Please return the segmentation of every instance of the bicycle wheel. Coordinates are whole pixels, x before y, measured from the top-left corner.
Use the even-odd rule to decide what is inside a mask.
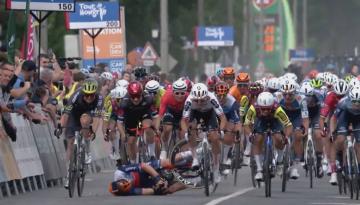
[[[358,163],[356,155],[355,149],[352,149],[352,154],[353,152],[352,156],[354,156],[352,161],[353,173],[354,177],[353,178],[353,187],[356,200],[360,199],[359,198],[359,174]]]
[[[283,164],[282,177],[282,192],[285,192],[286,190],[286,185],[289,177],[288,176],[288,170],[290,166],[290,148],[288,143],[287,145],[285,145],[283,160]]]
[[[149,156],[147,146],[144,141],[142,137],[139,137],[139,143],[138,147],[139,157],[139,163],[146,162],[150,159]]]
[[[264,175],[265,189],[265,196],[267,197],[271,197],[271,170],[272,158],[271,149],[270,145],[266,144],[265,147],[265,156],[263,168]]]
[[[82,144],[80,153],[78,157],[78,165],[79,175],[77,179],[77,186],[78,196],[81,197],[83,192],[85,179],[86,172],[87,166],[85,163],[85,145],[83,145]]]
[[[78,174],[77,170],[78,158],[77,147],[75,144],[73,147],[74,149],[70,160],[68,172],[68,176],[69,184],[68,189],[69,197],[71,198],[74,196],[75,184],[77,180],[77,176]]]
[[[171,137],[170,137],[167,148],[166,153],[167,151],[167,158],[171,158],[169,157],[171,156],[170,153],[175,145],[176,145],[176,139],[177,137],[176,130],[173,129],[175,128],[173,128]]]
[[[251,178],[253,187],[255,188],[257,187],[257,183],[255,179],[256,171],[257,171],[256,164],[255,160],[253,156],[251,156],[250,161],[250,162]]]
[[[343,193],[343,180],[342,173],[341,172],[337,172],[337,176],[338,188],[339,194],[342,195]]]
[[[240,164],[240,142],[236,142],[234,148],[235,146],[235,148],[234,152],[235,154],[233,158],[233,164],[232,162],[234,173],[234,186],[238,185],[237,184],[237,180],[238,170],[241,165]],[[225,154],[227,154],[226,152]]]
[[[120,138],[119,141],[120,142],[119,145],[120,149],[118,150],[120,150],[121,162],[123,164],[129,164],[129,159],[127,153],[126,142],[123,141],[122,142]]]
[[[354,182],[353,165],[353,152],[351,147],[346,150],[346,178],[348,183],[349,189],[350,199],[353,199],[354,189],[353,182]]]
[[[202,161],[203,175],[204,185],[205,191],[205,195],[208,196],[209,196],[210,190],[209,191],[210,181],[210,165],[209,152],[208,148],[207,143],[203,143],[202,147],[203,157]]]
[[[309,173],[310,184],[310,188],[313,188],[313,184],[314,168],[315,164],[314,166],[314,154],[313,145],[312,141],[308,141],[307,146],[307,169]]]

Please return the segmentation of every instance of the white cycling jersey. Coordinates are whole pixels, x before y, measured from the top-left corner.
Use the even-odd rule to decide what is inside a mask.
[[[211,109],[215,109],[214,110],[218,116],[222,115],[223,114],[223,110],[218,101],[216,97],[213,93],[209,92],[208,95],[208,97],[202,102],[197,102],[192,100],[192,96],[190,94],[188,97],[185,102],[183,114],[184,119],[185,118],[189,118],[190,116],[191,111],[206,112],[210,111]]]

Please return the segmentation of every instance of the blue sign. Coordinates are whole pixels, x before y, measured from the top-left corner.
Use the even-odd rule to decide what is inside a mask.
[[[196,40],[197,46],[233,46],[234,44],[234,30],[232,26],[226,26],[224,27],[197,27],[196,30]]]
[[[126,64],[126,59],[124,58],[113,58],[109,59],[97,59],[97,63],[103,63],[107,64],[110,69],[111,72],[120,72],[124,71]],[[92,67],[93,67],[94,63],[93,59],[83,59],[82,63],[84,68],[89,69]]]
[[[315,53],[314,49],[291,49],[289,55],[291,61],[310,61],[314,59],[315,57]]]
[[[30,0],[30,2],[29,9],[35,11],[64,11],[73,12],[75,11],[74,0]],[[27,0],[6,0],[6,7],[7,9],[20,10],[26,10],[26,4]]]
[[[67,24],[69,29],[82,29],[101,28],[120,27],[120,19],[119,12],[120,8],[118,2],[77,2],[75,6],[75,13],[67,13]]]

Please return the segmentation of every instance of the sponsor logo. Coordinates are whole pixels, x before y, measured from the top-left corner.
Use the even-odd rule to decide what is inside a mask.
[[[79,4],[80,8],[79,12],[80,16],[90,16],[93,18],[100,18],[101,22],[102,21],[104,16],[106,15],[107,11],[106,7],[102,3],[92,4],[88,4],[81,3]]]

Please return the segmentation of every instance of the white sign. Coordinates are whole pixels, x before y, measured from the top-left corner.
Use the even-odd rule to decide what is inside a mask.
[[[141,58],[143,60],[150,60],[157,61],[155,60],[159,57],[158,56],[156,52],[153,47],[152,47],[150,43],[146,43],[146,44],[142,53]]]

